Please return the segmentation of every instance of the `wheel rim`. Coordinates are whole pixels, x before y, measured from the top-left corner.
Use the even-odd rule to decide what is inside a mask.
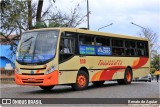
[[[86,84],[86,79],[84,75],[79,75],[77,79],[78,86],[80,87],[84,87]]]
[[[126,77],[127,81],[130,82],[131,80],[131,76],[130,72],[127,72]]]

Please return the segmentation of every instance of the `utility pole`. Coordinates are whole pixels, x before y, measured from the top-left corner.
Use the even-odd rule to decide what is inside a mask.
[[[113,23],[110,23],[110,24],[102,27],[98,29],[98,32],[101,28],[102,29],[109,26],[113,25]]]
[[[89,22],[89,13],[90,15],[89,8],[89,1],[87,0],[87,25],[88,31],[90,29]]]

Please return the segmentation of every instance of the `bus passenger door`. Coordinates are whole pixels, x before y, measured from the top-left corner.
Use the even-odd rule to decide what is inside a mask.
[[[59,56],[59,84],[63,84],[74,83],[76,80],[76,78],[77,74],[75,70],[74,72],[75,68],[75,65],[74,67],[75,61],[78,61],[74,59],[75,51],[75,38],[67,36],[66,35],[68,34],[65,34],[65,36],[62,36],[60,40]]]

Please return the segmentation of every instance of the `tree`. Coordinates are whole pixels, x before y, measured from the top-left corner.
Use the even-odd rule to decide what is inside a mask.
[[[27,1],[28,7],[28,29],[32,29],[32,9],[31,0],[29,0]]]
[[[155,33],[154,33],[152,29],[148,28],[144,28],[146,29],[142,29],[140,33],[139,31],[139,35],[142,37],[144,37],[148,39],[150,44],[150,52],[152,56],[154,56],[158,54],[158,51],[160,51],[160,45],[158,41],[158,37],[160,37]]]
[[[47,9],[42,11],[43,4],[43,0],[39,0],[38,3],[38,4],[34,2],[31,0],[23,1],[25,0],[2,0],[0,3],[1,4],[1,8],[0,12],[1,16],[0,21],[1,19],[1,24],[0,35],[3,36],[6,41],[10,44],[11,44],[13,51],[14,54],[17,46],[17,44],[14,39],[9,38],[9,34],[10,35],[14,33],[16,35],[15,38],[21,37],[20,36],[22,32],[30,29],[46,27],[57,27],[61,26],[70,27],[75,27],[80,24],[84,21],[85,16],[82,16],[79,14],[78,5],[72,10],[70,14],[63,13],[63,12],[56,9],[53,12],[53,5],[55,2],[55,0],[49,0],[50,4]],[[52,12],[51,10],[52,8]]]
[[[74,9],[71,9],[69,14],[63,13],[62,11],[58,10],[55,9],[54,12],[50,12],[49,17],[48,19],[43,20],[41,21],[47,22],[45,21],[49,21],[48,27],[72,27],[74,28],[81,24],[81,23],[85,21],[84,18],[85,20],[86,15],[80,15],[79,11],[80,9],[79,4],[75,6]]]
[[[158,53],[160,50],[160,44],[158,42],[158,38],[159,36],[155,33],[154,33],[152,29],[148,28],[145,28],[140,31],[142,32],[139,32],[139,35],[142,37],[144,37],[148,39],[149,41],[150,47],[151,61],[151,73],[154,73],[156,69],[158,69],[160,66],[159,67],[160,60],[159,59],[160,55],[158,55]]]
[[[157,56],[154,56],[152,61],[151,62],[151,67],[157,69],[159,69],[160,67],[160,55],[155,55]]]
[[[40,22],[41,20],[41,16],[43,4],[43,0],[39,0],[38,3],[37,11],[36,16],[36,22]]]
[[[26,25],[27,26],[26,22],[27,24],[26,18],[27,18],[25,14],[27,14],[27,11],[24,9],[28,7],[27,6],[25,2],[21,2],[17,0],[11,1],[13,2],[6,0],[3,1],[1,1],[1,11],[0,9],[1,18],[0,16],[1,24],[0,35],[4,37],[5,41],[7,41],[10,45],[11,43],[12,48],[10,49],[14,49],[13,52],[14,54],[16,49],[12,47],[16,47],[17,45],[16,41],[15,43],[15,38],[21,37],[20,36],[21,32],[27,29]],[[8,37],[14,32],[17,35],[13,38],[12,39]]]

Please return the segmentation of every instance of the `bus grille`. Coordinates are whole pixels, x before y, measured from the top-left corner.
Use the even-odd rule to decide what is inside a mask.
[[[45,79],[35,79],[31,80],[27,79],[22,79],[22,82],[25,83],[43,83],[43,80]]]
[[[34,74],[26,73],[22,73],[22,75],[44,75],[44,73],[38,73]]]

